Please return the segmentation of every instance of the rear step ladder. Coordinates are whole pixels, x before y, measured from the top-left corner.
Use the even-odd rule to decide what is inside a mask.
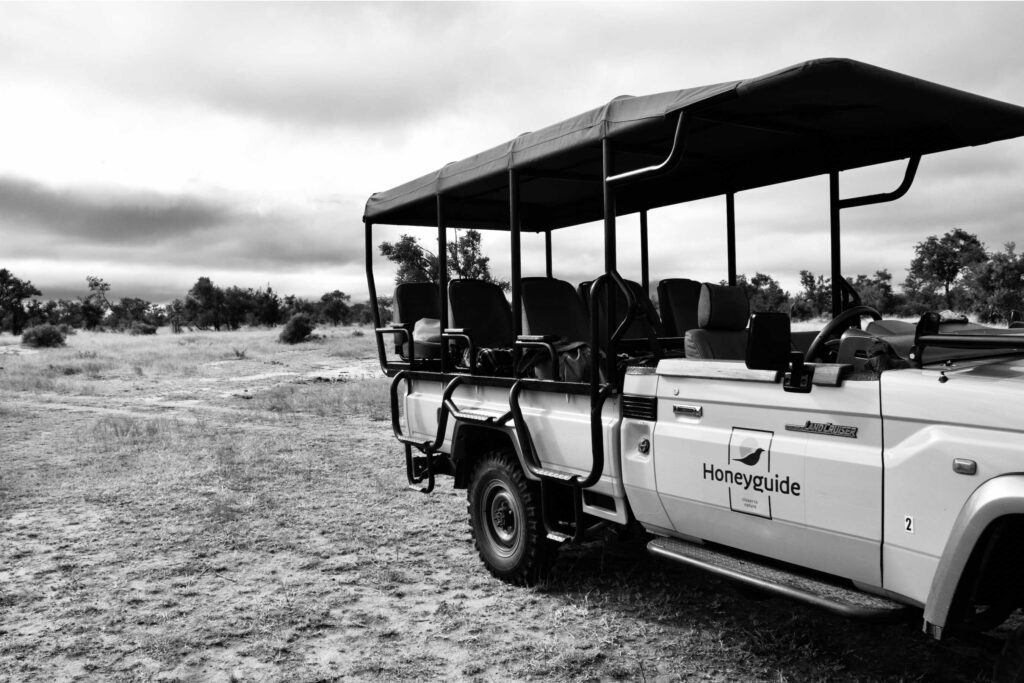
[[[905,617],[909,608],[889,599],[859,591],[852,587],[820,578],[765,564],[711,547],[671,538],[659,538],[649,542],[648,549],[652,554],[705,570],[773,594],[805,602],[849,618],[865,619],[875,621],[897,621]]]

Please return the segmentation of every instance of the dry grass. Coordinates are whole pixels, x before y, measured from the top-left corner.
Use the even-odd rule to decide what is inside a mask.
[[[593,542],[563,553],[547,586],[517,589],[495,581],[482,569],[468,538],[464,496],[443,479],[434,495],[424,496],[405,489],[401,451],[386,422],[386,379],[354,371],[338,382],[314,381],[309,374],[359,361],[362,371],[372,364],[373,337],[328,329],[322,340],[294,347],[276,344],[273,331],[146,337],[79,334],[65,348],[0,360],[0,680],[467,680],[972,681],[985,679],[993,658],[987,652],[956,643],[933,644],[912,625],[878,626],[852,623],[785,601],[750,602],[719,580],[650,558],[636,539]]]

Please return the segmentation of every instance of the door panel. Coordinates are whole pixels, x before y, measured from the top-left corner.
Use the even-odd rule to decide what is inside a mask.
[[[878,585],[880,581],[881,510],[882,494],[881,428],[878,381],[846,381],[840,387],[814,386],[810,394],[787,393],[770,373],[750,371],[736,362],[672,360],[659,364],[658,419],[654,437],[655,473],[660,498],[677,532]]]

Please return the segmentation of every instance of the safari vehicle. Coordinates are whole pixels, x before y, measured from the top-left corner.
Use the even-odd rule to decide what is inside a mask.
[[[390,377],[393,433],[404,446],[408,483],[428,493],[442,474],[467,491],[470,526],[478,553],[491,574],[515,584],[532,584],[545,574],[561,544],[580,541],[595,524],[639,525],[654,538],[647,547],[653,554],[852,617],[882,620],[920,612],[925,632],[935,637],[993,629],[1024,603],[1024,452],[1020,406],[1024,393],[1024,329],[1001,329],[925,314],[916,324],[887,319],[863,304],[842,275],[840,212],[900,198],[910,189],[922,156],[1024,136],[1024,109],[858,62],[823,58],[752,79],[640,97],[626,97],[470,157],[368,199],[365,210],[366,265],[372,302],[377,296],[373,271],[374,225],[424,226],[438,231],[439,283],[401,283],[394,292],[395,322],[385,327],[374,310],[381,368]],[[753,311],[737,283],[734,196],[741,191],[824,174],[829,177],[832,319],[817,333],[792,333],[786,314]],[[728,285],[694,282],[682,271],[657,283],[660,315],[650,301],[647,213],[654,208],[724,195]],[[446,277],[446,232],[450,227],[508,231],[511,268],[511,299],[494,284]],[[551,231],[603,220],[604,270],[580,286],[557,278]],[[840,172],[904,159],[905,172],[895,191],[841,198]],[[630,282],[618,271],[616,220],[639,213],[640,282]],[[545,277],[522,277],[521,233],[545,235]],[[1014,636],[1001,675],[1022,680],[1021,636]],[[687,263],[687,231],[682,227],[671,248]],[[441,321],[433,339],[416,333],[417,323]]]

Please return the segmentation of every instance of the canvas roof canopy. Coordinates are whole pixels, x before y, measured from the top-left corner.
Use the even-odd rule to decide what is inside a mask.
[[[656,178],[625,184],[615,190],[617,215],[799,179],[1024,135],[1024,108],[961,91],[852,60],[820,58],[752,79],[637,97],[619,97],[605,105],[461,160],[387,191],[373,194],[366,204],[364,221],[376,224],[437,226],[437,195],[442,194],[446,227],[509,229],[509,169],[515,169],[520,176],[520,218],[523,231],[542,231],[599,220],[603,217],[603,139],[611,141],[616,174],[660,164],[671,150],[679,114],[684,114],[685,150],[678,164]]]

